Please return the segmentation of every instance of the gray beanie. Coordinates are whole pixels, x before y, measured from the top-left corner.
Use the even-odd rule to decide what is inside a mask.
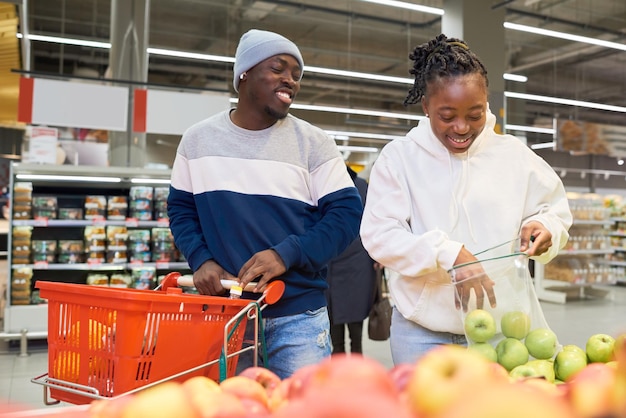
[[[296,58],[299,63],[303,71],[304,68],[303,59],[298,48],[293,42],[282,36],[272,32],[254,29],[252,29],[242,35],[236,51],[235,59],[233,85],[236,92],[238,88],[241,74],[263,61],[273,56],[281,54],[289,54]]]

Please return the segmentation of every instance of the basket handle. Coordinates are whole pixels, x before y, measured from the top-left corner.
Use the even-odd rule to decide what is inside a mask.
[[[167,292],[168,288],[177,287],[194,287],[193,276],[189,275],[182,275],[178,272],[171,272],[165,276],[160,286],[161,291]],[[263,293],[265,296],[265,302],[268,304],[274,304],[281,298],[284,292],[285,286],[284,282],[279,280],[274,280],[267,285]],[[224,279],[220,281],[224,288],[229,289],[233,286],[238,284],[237,280]],[[256,282],[249,282],[243,290],[247,292],[251,292],[256,288],[257,284]]]

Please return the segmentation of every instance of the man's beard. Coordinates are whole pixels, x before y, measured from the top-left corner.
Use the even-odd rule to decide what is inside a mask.
[[[279,112],[268,106],[265,107],[265,112],[270,116],[278,120],[286,118],[286,117],[288,114],[288,112],[283,113]]]

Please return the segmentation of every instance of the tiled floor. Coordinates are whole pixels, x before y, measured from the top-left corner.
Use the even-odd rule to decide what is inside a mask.
[[[542,302],[544,313],[550,326],[557,334],[561,344],[574,344],[584,347],[588,337],[596,333],[605,333],[616,335],[626,331],[626,286],[606,286],[611,295],[604,298],[569,301],[565,304],[548,303]],[[56,406],[45,406],[43,402],[43,387],[31,382],[32,378],[47,372],[47,350],[45,341],[29,341],[28,355],[22,358],[18,341],[10,342],[0,341],[0,400],[1,404],[21,405],[31,409],[53,408]],[[365,339],[364,344],[365,355],[375,358],[388,368],[392,366],[388,341],[378,342]],[[61,404],[62,408],[69,404]]]

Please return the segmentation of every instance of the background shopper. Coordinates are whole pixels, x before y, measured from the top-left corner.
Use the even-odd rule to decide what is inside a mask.
[[[362,345],[363,323],[371,309],[375,294],[376,274],[374,262],[362,245],[360,237],[357,237],[347,249],[329,263],[327,277],[329,288],[327,295],[331,327],[332,353],[362,353]],[[363,202],[365,202],[367,193],[367,181],[359,177],[355,171],[346,165],[349,174],[358,190]],[[345,349],[347,336],[349,350]]]

